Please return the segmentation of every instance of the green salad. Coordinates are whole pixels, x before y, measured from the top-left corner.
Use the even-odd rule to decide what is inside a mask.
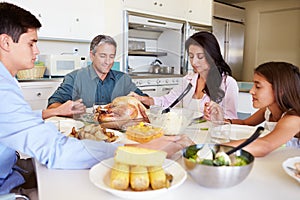
[[[212,166],[243,166],[248,164],[249,162],[249,160],[244,156],[238,156],[232,155],[231,158],[224,152],[219,152],[214,156],[215,158],[214,159],[200,158],[197,154],[198,150],[195,146],[195,148],[191,148],[186,151],[186,158],[191,161],[195,163]]]

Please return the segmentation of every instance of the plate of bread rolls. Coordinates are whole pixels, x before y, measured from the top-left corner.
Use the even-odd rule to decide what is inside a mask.
[[[187,177],[187,173],[180,164],[172,160],[166,159],[166,153],[162,151],[153,150],[129,146],[120,146],[117,150],[114,158],[110,158],[97,164],[90,169],[89,176],[91,182],[97,187],[121,198],[134,199],[149,199],[157,197],[165,193],[178,187],[184,182]]]

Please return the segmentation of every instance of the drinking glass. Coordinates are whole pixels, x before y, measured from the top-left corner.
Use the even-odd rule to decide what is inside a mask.
[[[229,122],[221,121],[211,121],[210,124],[209,130],[210,142],[219,144],[228,142],[230,141],[231,125]]]

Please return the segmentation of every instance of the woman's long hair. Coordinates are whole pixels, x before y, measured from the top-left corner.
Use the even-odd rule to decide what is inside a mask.
[[[286,114],[295,115],[300,116],[300,77],[299,68],[289,63],[283,62],[269,62],[262,64],[257,67],[254,72],[255,73],[262,76],[266,78],[266,79],[272,86],[274,92],[275,100],[282,112],[286,112]]]
[[[205,57],[210,67],[210,69],[206,78],[206,82],[205,86],[204,91],[211,99],[213,101],[217,102],[217,103],[221,102],[225,95],[225,93],[220,87],[222,80],[222,75],[228,75],[232,76],[232,72],[228,64],[224,60],[222,56],[218,42],[214,35],[212,33],[203,31],[194,34],[185,42],[185,47],[188,52],[190,45],[195,45],[200,46],[204,49]]]

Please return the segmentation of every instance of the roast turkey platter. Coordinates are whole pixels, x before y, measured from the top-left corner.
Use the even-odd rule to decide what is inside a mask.
[[[101,124],[101,126],[105,128],[118,129],[123,129],[127,126],[129,126],[135,124],[139,122],[149,122],[148,118],[146,114],[146,108],[140,101],[133,97],[127,96],[122,96],[115,98],[112,102],[104,106],[100,106],[95,109],[94,114],[94,119]]]

